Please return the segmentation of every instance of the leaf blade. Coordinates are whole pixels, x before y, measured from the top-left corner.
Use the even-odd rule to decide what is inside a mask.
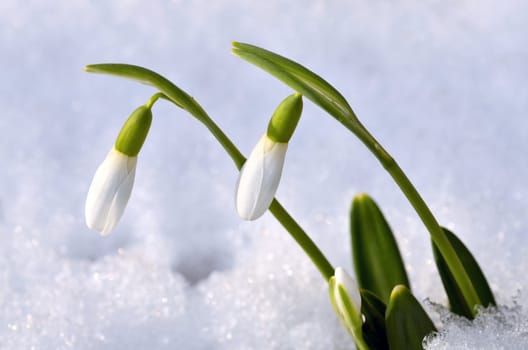
[[[360,289],[361,299],[362,299],[361,310],[365,318],[362,328],[363,337],[371,350],[389,350],[386,332],[385,319],[386,306],[378,297],[368,290]]]
[[[287,58],[256,46],[244,43],[234,42],[232,52],[239,57],[249,62],[266,71],[311,100],[341,122],[347,124],[359,126],[359,122],[352,109],[344,97],[331,85],[321,77],[305,67]]]
[[[391,294],[388,306],[386,312],[386,323],[389,346],[391,350],[423,350],[422,344],[425,337],[432,332],[436,331],[434,324],[420,304],[405,286],[400,285],[395,287]]]
[[[385,303],[387,303],[391,292],[395,286],[401,284],[410,288],[410,284],[398,246],[391,229],[378,206],[371,197],[366,194],[359,194],[354,197],[350,214],[350,233],[352,249],[352,256],[359,287],[368,290],[373,293]]]
[[[496,305],[496,301],[487,281],[478,263],[469,250],[459,238],[454,233],[447,229],[443,228],[453,248],[460,259],[471,281],[474,286],[483,306]],[[436,265],[449,301],[451,311],[459,315],[464,316],[470,319],[475,318],[471,309],[467,304],[460,289],[440,252],[434,242],[432,242],[433,253]]]

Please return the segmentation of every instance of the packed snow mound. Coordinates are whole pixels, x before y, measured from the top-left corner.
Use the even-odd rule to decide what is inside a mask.
[[[515,349],[524,349],[528,348],[528,319],[526,313],[520,305],[515,306],[484,309],[480,311],[476,318],[471,322],[464,318],[451,314],[445,313],[442,324],[443,324],[442,330],[426,339],[426,350],[471,350],[475,349],[490,350]]]

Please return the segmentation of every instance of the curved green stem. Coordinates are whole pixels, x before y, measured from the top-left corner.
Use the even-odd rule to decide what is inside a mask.
[[[156,93],[150,97],[149,101],[145,104],[147,108],[151,109],[155,102],[160,98],[165,98],[166,100],[166,96],[163,93],[159,92],[157,93]]]
[[[354,125],[344,125],[350,130],[355,133],[376,157],[398,185],[428,230],[432,239],[438,247],[460,287],[466,301],[470,306],[481,305],[480,299],[462,263],[448,239],[444,231],[441,227],[425,202],[409,179],[394,159],[379,143],[362,125],[355,123]],[[473,314],[476,315],[476,309],[471,307]]]
[[[304,231],[275,198],[271,204],[269,210],[281,224],[285,227],[292,237],[303,249],[327,281],[334,275],[334,268],[323,255],[317,246],[307,235]]]
[[[309,99],[328,113],[356,135],[379,160],[401,189],[422,220],[453,273],[455,279],[463,292],[464,298],[474,313],[474,305],[480,305],[480,301],[475,289],[465,269],[443,231],[427,206],[405,174],[394,160],[372,136],[361,123],[344,97],[332,86],[322,78],[305,67],[287,58],[272,52],[249,44],[234,42],[232,52],[241,58],[253,64],[274,76]]]
[[[95,73],[111,74],[136,80],[153,86],[161,92],[152,96],[151,100],[154,99],[153,103],[160,97],[167,99],[179,107],[185,110],[205,125],[232,159],[239,171],[246,160],[246,159],[238,149],[222,130],[218,127],[201,106],[190,96],[171,82],[162,76],[152,71],[142,67],[124,64],[97,64],[86,66],[85,71]],[[327,259],[317,246],[294,219],[288,213],[276,199],[274,199],[269,209],[270,211],[305,252],[317,268],[325,280],[329,280],[334,274],[334,269]]]

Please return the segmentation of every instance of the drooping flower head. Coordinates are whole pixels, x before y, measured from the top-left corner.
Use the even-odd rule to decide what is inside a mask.
[[[275,111],[268,125],[267,132],[262,136],[240,171],[235,198],[237,211],[242,220],[255,220],[265,213],[273,200],[279,184],[289,140],[293,133],[301,115],[302,109],[302,96],[298,94],[292,94],[282,101]]]
[[[123,126],[112,149],[96,171],[89,189],[85,206],[85,217],[87,226],[99,232],[103,235],[110,233],[117,223],[122,215],[130,197],[134,182],[138,154],[144,142],[151,124],[152,116],[150,107],[142,106],[134,111]]]

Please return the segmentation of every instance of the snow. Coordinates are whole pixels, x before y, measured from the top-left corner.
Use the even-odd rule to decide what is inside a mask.
[[[473,322],[468,321],[468,320],[443,311],[443,322],[444,328],[438,333],[427,338],[427,349],[446,349],[463,350],[480,349],[487,350],[510,349],[522,349],[526,348],[527,342],[528,320],[520,305],[513,307],[503,306],[498,309],[493,308],[481,310],[479,314]]]
[[[498,311],[486,310],[473,325],[428,306],[443,332],[429,342],[429,349],[527,349],[526,338],[528,194],[527,186],[528,108],[527,62],[528,5],[519,1],[343,1],[181,1],[26,1],[3,0],[0,4],[1,102],[0,175],[0,349],[345,349],[354,348],[330,307],[325,285],[317,271],[269,213],[256,222],[240,222],[234,207],[235,167],[205,128],[180,110],[163,101],[156,103],[151,131],[139,157],[135,186],[127,209],[116,230],[105,239],[85,227],[83,211],[86,192],[97,166],[104,159],[126,117],[155,91],[148,87],[116,78],[84,74],[82,67],[92,62],[126,62],[145,66],[160,72],[194,96],[246,155],[260,137],[274,108],[292,90],[229,53],[231,40],[248,42],[279,52],[310,67],[341,91],[365,125],[395,157],[423,195],[440,222],[455,231],[471,249],[486,274],[501,306]],[[360,143],[320,109],[305,101],[305,111],[289,147],[278,198],[313,238],[334,265],[350,268],[347,213],[354,192],[369,192],[379,203],[397,235],[417,299],[446,304],[436,273],[426,231],[394,183]]]

